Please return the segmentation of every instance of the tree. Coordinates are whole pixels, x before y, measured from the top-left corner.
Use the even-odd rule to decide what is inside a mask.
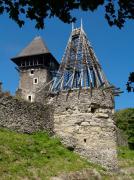
[[[38,28],[44,28],[44,21],[46,17],[51,18],[55,16],[59,18],[62,22],[68,23],[75,22],[76,18],[71,15],[72,10],[76,9],[86,11],[92,11],[96,10],[99,6],[103,6],[105,10],[105,17],[107,20],[110,26],[115,25],[120,28],[122,28],[124,24],[127,19],[134,19],[134,0],[116,0],[118,1],[112,0],[56,0],[4,0],[0,0],[0,14],[7,13],[9,17],[9,18],[13,19],[21,28],[23,26],[25,22],[23,17],[27,17],[26,18],[31,20],[35,20],[35,27]]]
[[[129,76],[128,81],[126,85],[127,87],[127,91],[130,92],[134,92],[134,72],[131,72]]]
[[[124,134],[127,135],[128,139],[128,143],[130,148],[133,149],[134,149],[134,108],[129,108],[127,109],[121,110],[115,113],[115,118],[117,126],[119,129],[123,130]]]

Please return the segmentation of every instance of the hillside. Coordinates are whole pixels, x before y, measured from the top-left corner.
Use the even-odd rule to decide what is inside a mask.
[[[83,159],[78,155],[71,151],[63,147],[58,139],[50,137],[45,133],[41,132],[30,135],[26,134],[21,134],[3,129],[0,129],[0,174],[1,180],[28,179],[37,179],[46,180],[51,178],[49,177],[60,176],[60,174],[79,171],[86,169],[84,173],[88,173],[88,177],[93,177],[86,180],[95,179],[112,179],[121,176],[123,180],[125,176],[128,178],[128,175],[119,175],[110,173],[105,170],[97,165],[90,163]],[[119,149],[119,158],[122,168],[129,168],[134,166],[134,151],[129,151],[126,149]],[[131,179],[133,176],[132,172],[128,172],[130,173],[129,179]],[[69,178],[72,179],[77,179],[75,175],[75,178]],[[69,175],[74,177],[74,174]],[[126,173],[125,169],[122,171]],[[77,172],[77,177],[79,173]]]

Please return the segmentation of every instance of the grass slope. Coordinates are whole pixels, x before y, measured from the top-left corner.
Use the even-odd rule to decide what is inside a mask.
[[[24,134],[19,134],[15,132],[9,131],[4,129],[0,129],[0,179],[4,180],[5,179],[15,180],[18,179],[38,179],[38,178],[47,180],[49,177],[58,175],[59,173],[80,170],[84,168],[94,167],[99,168],[99,166],[94,165],[81,158],[80,157],[80,156],[64,148],[63,146],[57,138],[51,138],[46,134],[42,132],[33,134],[32,135]]]
[[[119,164],[122,171],[126,173],[124,174],[128,174],[133,180],[134,178],[134,150],[131,150],[125,147],[120,147],[118,151],[118,154]]]
[[[87,168],[96,169],[100,173],[103,180],[113,180],[120,179],[124,180],[129,179],[134,179],[134,151],[124,147],[119,147],[118,152],[119,164],[123,171],[124,175],[119,173],[120,174],[110,173],[104,169],[97,165],[90,163],[83,159],[77,154],[68,150],[60,143],[59,139],[50,137],[46,133],[40,132],[31,135],[18,133],[3,129],[0,129],[0,180],[41,180],[49,180],[53,176],[57,176],[64,172],[68,173],[69,172],[73,172],[81,170]]]

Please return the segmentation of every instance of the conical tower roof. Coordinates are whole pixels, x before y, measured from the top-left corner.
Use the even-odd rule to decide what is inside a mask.
[[[98,88],[103,86],[104,87],[109,87],[110,85],[105,76],[100,65],[98,60],[90,43],[83,29],[83,26],[79,27],[81,28],[72,29],[72,31],[64,54],[60,66],[59,70],[52,86],[51,91],[55,92],[57,91],[74,89],[81,88]]]
[[[40,36],[38,36],[34,38],[30,44],[27,45],[29,46],[25,46],[27,47],[23,49],[16,57],[16,58],[28,56],[37,55],[49,53],[49,51],[46,45],[43,40]]]
[[[39,36],[37,36],[16,56],[10,59],[17,65],[17,66],[22,68],[23,65],[23,68],[31,68],[31,66],[38,67],[38,66],[42,67],[47,66],[51,64],[51,66],[53,66],[57,69],[59,67],[59,63],[58,62],[52,54],[48,49],[42,38]],[[38,59],[38,64],[37,62]],[[53,64],[52,62],[53,60]]]

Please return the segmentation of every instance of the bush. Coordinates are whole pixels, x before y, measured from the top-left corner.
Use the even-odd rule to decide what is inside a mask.
[[[118,128],[122,129],[127,136],[128,138],[128,143],[130,148],[133,149],[134,149],[134,108],[127,108],[129,109],[120,110],[115,113],[115,117],[116,123]]]

